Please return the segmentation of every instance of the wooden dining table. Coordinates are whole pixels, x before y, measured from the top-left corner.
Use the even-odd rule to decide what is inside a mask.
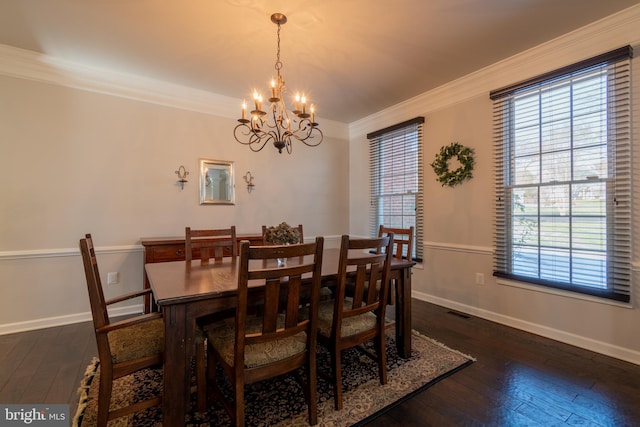
[[[238,271],[239,261],[235,258],[224,258],[219,261],[213,261],[202,266],[199,261],[178,261],[151,263],[145,265],[146,274],[156,303],[163,313],[165,329],[163,412],[163,425],[171,427],[184,425],[185,415],[188,409],[191,381],[191,360],[195,352],[196,322],[199,318],[235,307],[237,293]],[[400,356],[409,357],[411,353],[411,269],[415,263],[410,260],[399,260],[394,258],[391,265],[392,277],[396,283],[395,321],[397,350]],[[322,280],[327,287],[337,279],[339,248],[330,248],[323,251]],[[296,259],[287,259],[287,263],[300,262]],[[257,284],[254,292],[260,292]]]

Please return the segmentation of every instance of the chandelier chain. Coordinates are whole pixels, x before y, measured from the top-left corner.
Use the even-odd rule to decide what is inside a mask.
[[[280,76],[280,71],[283,65],[280,59],[280,36],[281,24],[278,23],[277,36],[277,59],[275,64],[275,68],[278,72],[278,76]]]

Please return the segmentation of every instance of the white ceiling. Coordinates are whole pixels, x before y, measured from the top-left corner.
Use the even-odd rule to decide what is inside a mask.
[[[276,37],[277,26],[269,21],[272,13],[283,12],[289,20],[281,29],[281,59],[284,65],[282,71],[290,94],[303,90],[316,106],[318,117],[349,123],[602,18],[639,3],[635,0],[321,0],[315,2],[280,0],[0,0],[0,43],[46,54],[86,65],[141,75],[249,101],[254,87],[266,91],[271,78],[275,75]]]

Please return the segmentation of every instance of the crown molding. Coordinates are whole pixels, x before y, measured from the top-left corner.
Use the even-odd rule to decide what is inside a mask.
[[[418,115],[425,115],[478,96],[488,95],[490,91],[595,55],[623,46],[640,44],[640,5],[636,5],[552,40],[498,62],[431,90],[350,124],[349,129],[349,139],[353,141],[364,136],[373,128],[377,129],[392,125]]]
[[[18,78],[26,79],[144,102],[213,115],[236,120],[235,113],[239,112],[241,100],[205,91],[140,76],[91,67],[31,51],[0,44],[0,74]],[[329,120],[323,120],[323,131],[327,136],[348,139],[348,124]]]
[[[140,76],[91,67],[38,53],[5,45],[0,45],[0,74],[47,83],[150,103],[199,112],[233,119],[232,112],[238,111],[240,103],[237,99],[187,87],[173,84]]]

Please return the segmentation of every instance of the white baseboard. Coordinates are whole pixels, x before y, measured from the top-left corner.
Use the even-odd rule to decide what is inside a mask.
[[[78,323],[92,320],[91,312],[83,312],[70,315],[58,316],[0,325],[0,335],[4,335],[46,328]],[[143,313],[143,304],[137,304],[129,306],[109,309],[109,316],[114,317],[128,315]]]
[[[515,318],[453,301],[419,292],[413,291],[411,297],[428,302],[498,323],[558,341],[588,350],[609,356],[635,364],[640,366],[640,352],[606,343],[545,326],[525,321]]]

